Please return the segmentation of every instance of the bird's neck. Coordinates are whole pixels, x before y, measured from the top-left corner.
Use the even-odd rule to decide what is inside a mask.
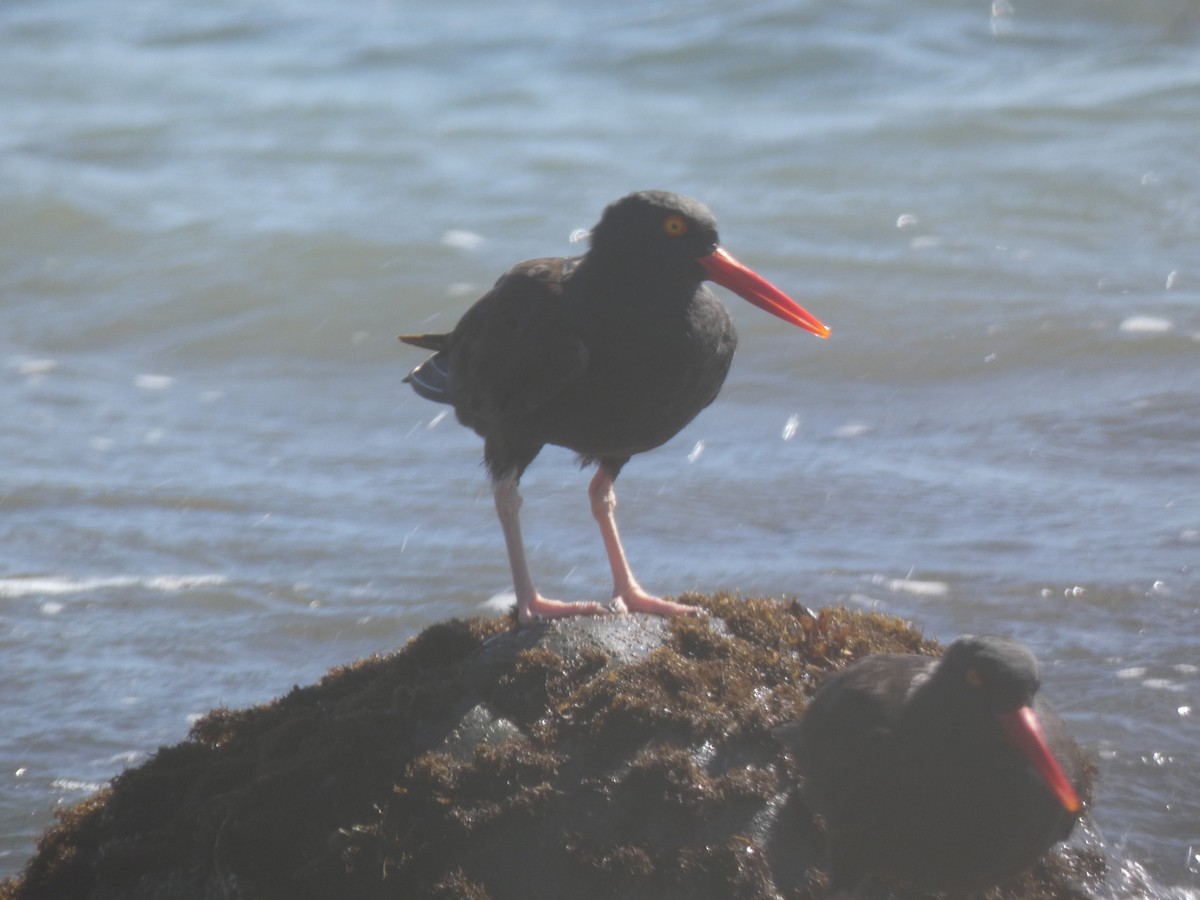
[[[591,252],[581,261],[574,277],[587,289],[578,293],[587,301],[614,312],[623,309],[635,314],[660,312],[667,316],[683,312],[693,301],[703,280],[703,274],[697,265],[694,273],[675,266],[662,265],[660,260],[644,260],[623,256],[619,259],[609,259]]]
[[[985,743],[1000,736],[1000,731],[993,718],[976,700],[956,685],[943,684],[936,677],[931,679],[913,694],[907,706],[906,717],[914,733],[927,734],[944,729],[957,735],[957,740],[977,739]]]

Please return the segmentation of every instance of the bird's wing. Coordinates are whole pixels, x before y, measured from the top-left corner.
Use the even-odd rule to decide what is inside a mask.
[[[809,776],[808,792],[818,798],[818,806],[838,801],[827,792],[850,788],[865,797],[887,788],[888,770],[892,765],[893,741],[908,691],[912,689],[914,678],[936,661],[913,656],[899,656],[882,654],[865,658],[849,669],[834,676],[824,684],[799,721],[783,738],[791,745],[802,770]]]
[[[464,420],[491,423],[515,419],[532,413],[581,376],[588,366],[589,352],[570,319],[563,302],[563,281],[573,267],[573,259],[543,259],[523,262],[501,277],[493,288],[465,314],[451,336],[449,353],[455,408]]]

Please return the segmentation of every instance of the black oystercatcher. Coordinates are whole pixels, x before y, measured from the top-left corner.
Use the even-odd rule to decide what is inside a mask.
[[[994,885],[1024,870],[1072,831],[1087,791],[1086,764],[1060,718],[1035,696],[1040,684],[1036,660],[1024,644],[1000,637],[962,637],[951,644],[941,660],[915,655],[879,655],[867,657],[826,681],[798,723],[779,729],[780,736],[791,746],[805,777],[802,796],[808,806],[826,820],[830,838],[832,885],[846,891],[868,876],[882,876],[922,888],[960,892]]]
[[[436,352],[405,379],[425,398],[452,404],[460,421],[484,437],[484,458],[494,484],[496,506],[506,540],[520,621],[613,611],[639,611],[671,616],[695,609],[647,594],[631,573],[615,526],[615,478],[632,455],[659,446],[675,435],[715,398],[731,365],[737,338],[727,310],[702,282],[710,279],[779,317],[825,338],[830,330],[800,306],[720,248],[714,217],[703,204],[681,195],[647,190],[611,203],[590,235],[590,250],[581,257],[537,259],[519,263],[500,278],[448,334],[404,335],[401,340]],[[537,593],[527,565],[519,523],[519,478],[546,443],[562,446],[578,453],[584,463],[600,463],[588,491],[611,567],[614,583],[612,603],[551,601]]]

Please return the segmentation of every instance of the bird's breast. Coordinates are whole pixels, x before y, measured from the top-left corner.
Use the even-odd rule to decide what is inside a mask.
[[[548,440],[589,456],[634,454],[658,446],[673,437],[715,398],[729,370],[736,345],[736,333],[725,307],[709,295],[710,303],[702,297],[667,316],[660,310],[630,310],[608,316],[581,329],[590,358],[586,373],[547,410],[547,419],[556,425]]]

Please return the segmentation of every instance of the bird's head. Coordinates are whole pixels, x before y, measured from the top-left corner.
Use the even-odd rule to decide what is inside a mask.
[[[608,206],[590,234],[591,250],[589,256],[612,264],[641,277],[696,284],[707,279],[727,288],[767,312],[822,337],[828,337],[830,329],[784,293],[735,259],[720,247],[715,218],[704,204],[683,195],[662,191],[640,191],[626,196]]]
[[[1046,741],[1039,718],[1033,707],[1040,681],[1037,660],[1026,646],[1014,640],[995,636],[968,637],[958,639],[949,646],[938,669],[937,677],[948,690],[954,691],[991,715],[999,725],[1005,740],[1028,761],[1067,811],[1074,813],[1081,809],[1081,801]]]

